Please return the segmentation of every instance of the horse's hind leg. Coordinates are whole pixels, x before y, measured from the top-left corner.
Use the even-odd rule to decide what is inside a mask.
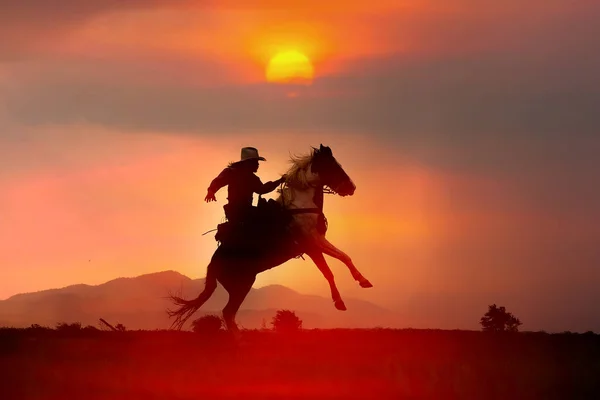
[[[319,237],[317,244],[322,251],[324,253],[330,256],[338,259],[346,265],[350,271],[352,276],[355,280],[359,282],[360,286],[364,288],[369,288],[373,286],[360,272],[353,263],[351,258],[345,253],[341,250],[337,248],[332,244],[324,237]]]
[[[332,298],[335,306],[338,310],[345,311],[346,307],[343,301],[335,283],[334,276],[325,259],[322,252],[318,251],[309,251],[307,254],[313,261],[317,266],[324,276],[328,282],[330,286]]]
[[[229,294],[229,300],[223,310],[223,318],[226,324],[227,330],[235,334],[238,334],[239,330],[235,321],[235,316],[245,298],[254,284],[256,276],[248,275],[235,276],[230,280],[220,280],[222,284]]]

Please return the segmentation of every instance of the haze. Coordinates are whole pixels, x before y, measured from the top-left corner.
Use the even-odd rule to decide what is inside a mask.
[[[303,153],[322,143],[329,146],[358,187],[355,195],[347,198],[325,197],[329,240],[348,252],[375,288],[359,289],[342,263],[329,259],[343,296],[361,298],[400,312],[414,326],[434,328],[477,328],[478,319],[492,302],[502,305],[522,319],[524,330],[573,331],[600,330],[599,300],[600,267],[600,74],[600,3],[591,0],[509,1],[491,4],[471,0],[425,1],[338,2],[204,1],[99,1],[0,0],[0,151],[0,297],[78,283],[97,284],[119,277],[173,269],[193,278],[202,277],[216,243],[208,231],[221,221],[226,191],[219,191],[216,204],[202,202],[209,182],[245,146],[256,146],[267,159],[257,174],[267,182],[285,171],[290,153]],[[316,72],[311,86],[266,84],[265,66],[270,56],[289,46],[310,57]],[[328,296],[328,285],[311,261],[296,260],[260,276],[255,287],[278,283],[303,292]]]

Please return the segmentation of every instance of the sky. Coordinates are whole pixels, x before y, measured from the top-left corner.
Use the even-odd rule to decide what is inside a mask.
[[[395,310],[413,327],[477,329],[478,320],[492,303],[503,305],[524,321],[523,329],[557,331],[600,331],[598,283],[600,279],[600,119],[597,109],[600,100],[600,2],[589,0],[547,0],[488,2],[469,0],[358,1],[184,0],[78,1],[0,0],[0,49],[0,300],[21,293],[82,283],[99,284],[117,277],[171,270],[200,279],[217,244],[206,232],[221,222],[225,191],[217,193],[218,203],[203,203],[208,184],[228,162],[236,160],[242,146],[255,146],[266,159],[257,173],[263,181],[276,180],[288,167],[289,155],[307,153],[312,146],[327,145],[358,187],[353,197],[326,196],[325,210],[329,223],[328,239],[350,255],[359,269],[374,285],[373,289],[360,289],[340,261],[328,259],[343,297],[357,297]],[[309,259],[292,261],[260,275],[255,287],[278,283],[305,293],[329,296],[328,284]],[[265,71],[271,57],[288,50],[299,51],[311,61],[315,73],[310,85],[266,82]]]

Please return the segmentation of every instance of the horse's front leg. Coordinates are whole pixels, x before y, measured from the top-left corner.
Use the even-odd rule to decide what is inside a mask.
[[[337,248],[332,244],[323,236],[319,236],[316,242],[317,246],[321,249],[322,252],[343,262],[347,266],[350,271],[352,276],[355,280],[359,282],[360,286],[364,288],[369,288],[374,287],[360,272],[353,263],[351,258],[345,253],[341,250]]]
[[[317,266],[324,276],[328,282],[330,286],[332,298],[335,306],[337,310],[345,311],[346,307],[343,301],[335,283],[334,276],[327,263],[322,253],[318,250],[314,250],[306,253],[313,261]]]

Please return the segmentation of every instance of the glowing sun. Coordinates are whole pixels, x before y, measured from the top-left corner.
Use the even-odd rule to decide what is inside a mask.
[[[266,78],[268,82],[273,83],[311,84],[314,76],[314,69],[310,59],[300,52],[296,51],[287,51],[276,54],[269,62],[266,69]]]

